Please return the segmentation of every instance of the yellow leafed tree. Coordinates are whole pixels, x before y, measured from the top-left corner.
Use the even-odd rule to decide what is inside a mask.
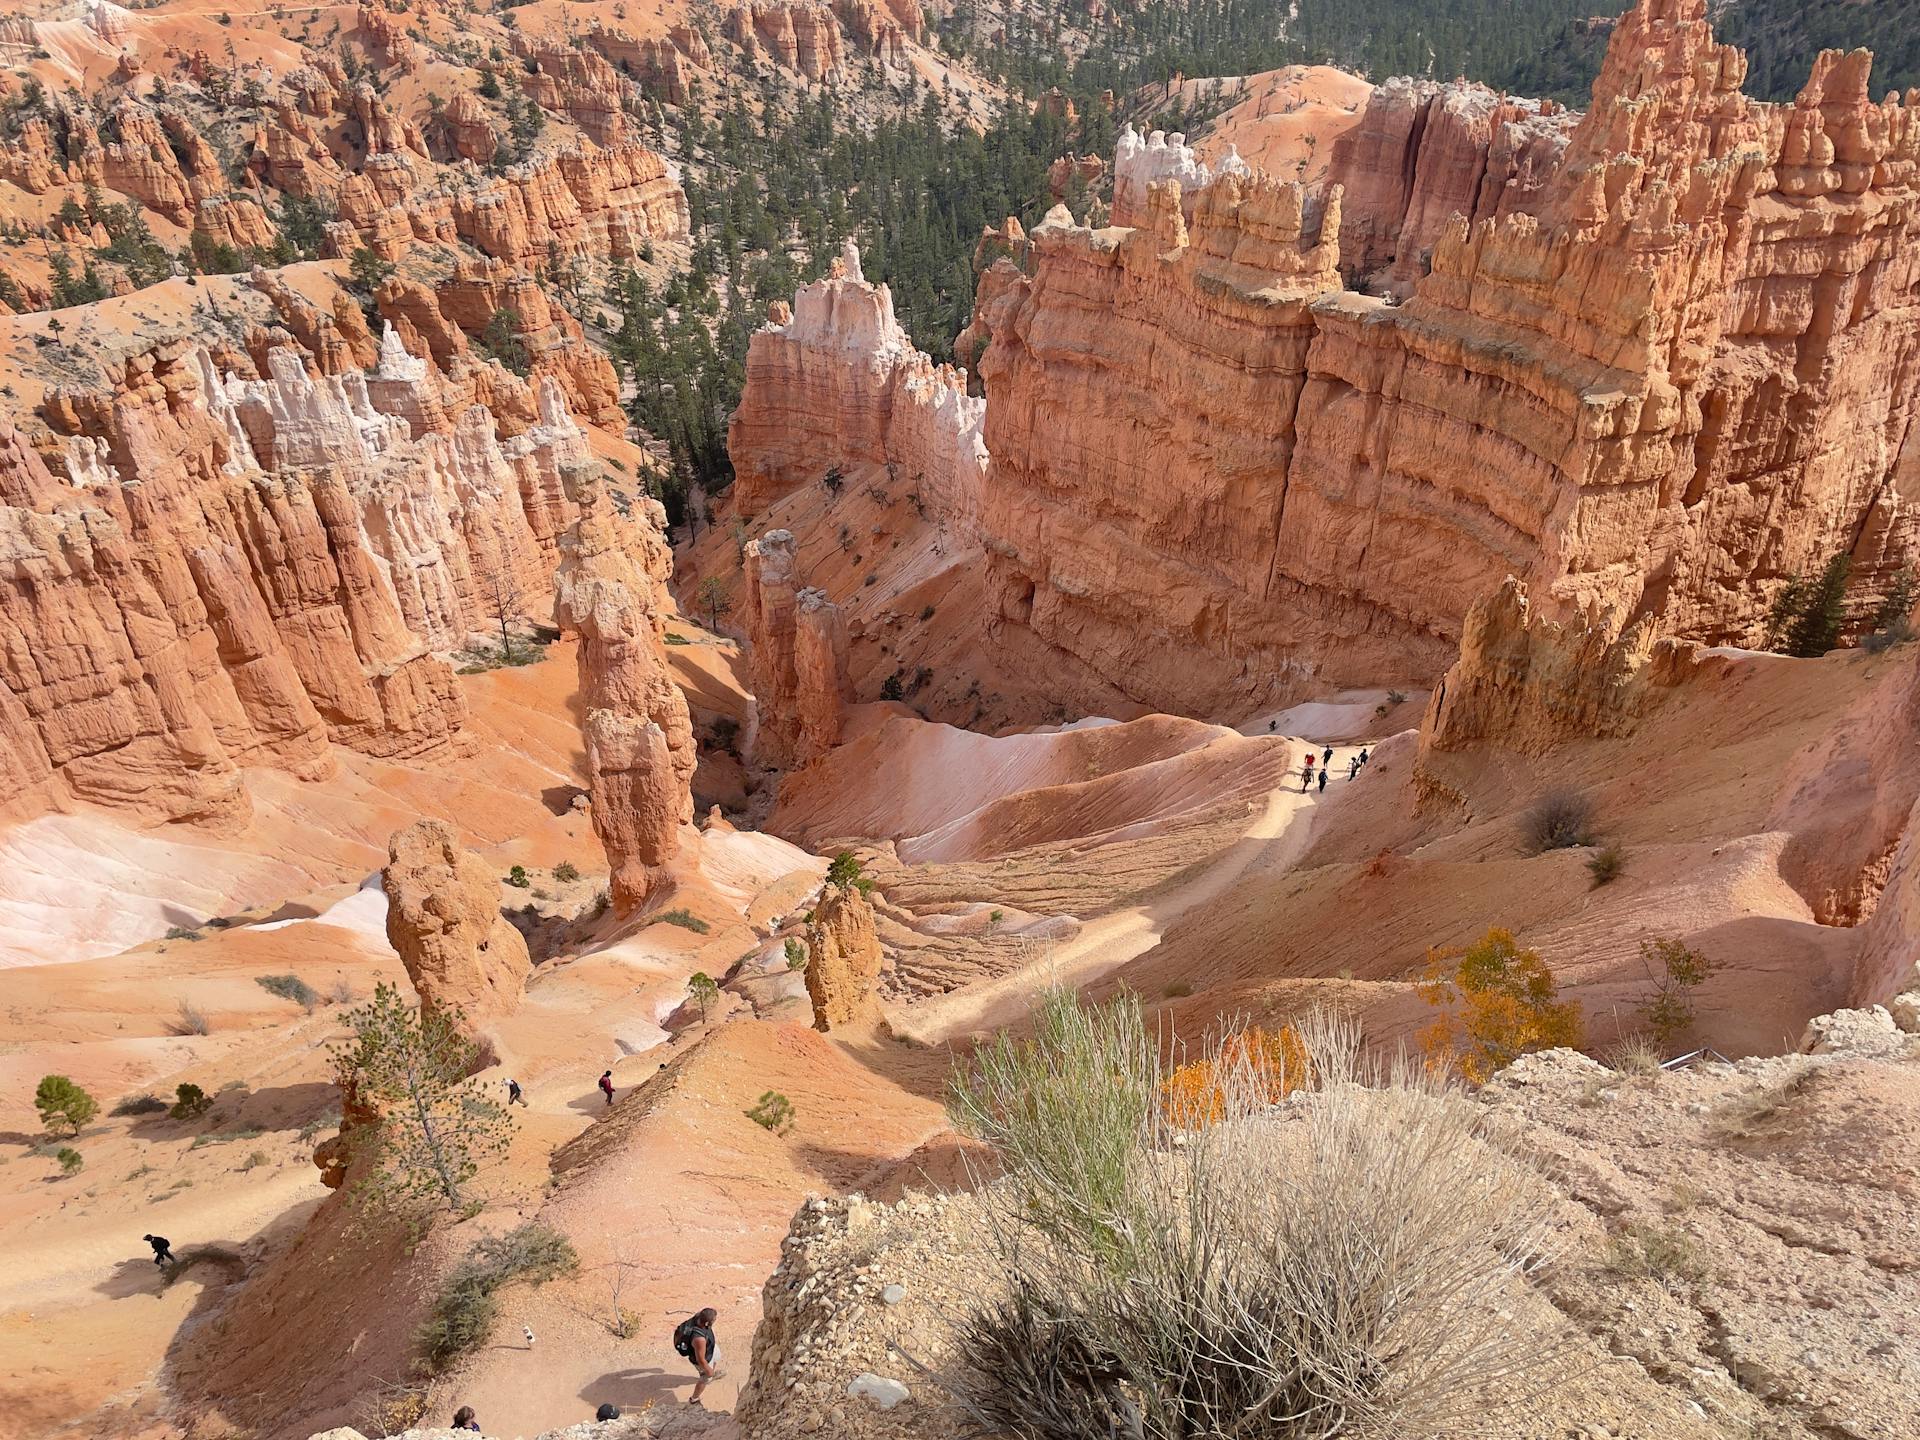
[[[1418,987],[1421,997],[1444,1012],[1421,1034],[1422,1047],[1431,1065],[1457,1067],[1466,1078],[1479,1084],[1522,1055],[1582,1042],[1583,1026],[1579,1002],[1558,999],[1555,978],[1536,951],[1521,948],[1511,932],[1495,926],[1470,948],[1429,951],[1426,971]]]

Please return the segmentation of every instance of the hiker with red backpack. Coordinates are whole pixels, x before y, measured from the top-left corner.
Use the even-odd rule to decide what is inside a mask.
[[[713,1328],[718,1312],[711,1308],[706,1308],[676,1326],[673,1336],[675,1352],[692,1361],[700,1376],[687,1403],[701,1405],[701,1396],[711,1381],[722,1373],[716,1368],[718,1350]]]

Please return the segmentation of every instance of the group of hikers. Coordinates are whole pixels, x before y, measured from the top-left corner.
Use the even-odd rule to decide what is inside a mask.
[[[1316,768],[1316,758],[1310,751],[1303,762],[1301,793],[1306,793],[1315,786],[1317,780],[1318,790],[1323,793],[1327,784],[1334,751],[1332,745],[1327,745],[1322,752]],[[1353,780],[1369,760],[1369,749],[1363,748],[1350,758],[1348,766],[1348,780]]]
[[[683,1321],[672,1332],[675,1352],[691,1361],[699,1377],[687,1403],[701,1406],[703,1393],[711,1382],[722,1373],[717,1369],[718,1351],[714,1330],[718,1312],[709,1306]],[[452,1416],[452,1429],[480,1433],[481,1429],[475,1409],[469,1405],[461,1405]],[[594,1420],[602,1422],[621,1419],[622,1412],[618,1405],[608,1402],[598,1405]],[[529,1326],[526,1331],[530,1346],[533,1334]]]

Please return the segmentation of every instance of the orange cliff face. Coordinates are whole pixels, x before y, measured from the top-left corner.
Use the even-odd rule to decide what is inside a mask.
[[[1766,106],[1740,95],[1741,56],[1712,42],[1700,0],[1653,0],[1619,25],[1593,103],[1529,207],[1448,222],[1404,305],[1342,292],[1338,238],[1354,232],[1350,193],[1276,187],[1225,163],[1192,188],[1178,172],[1150,182],[1140,225],[1093,232],[1055,215],[1033,235],[1030,275],[1003,261],[985,275],[973,331],[984,333],[987,469],[981,520],[990,571],[989,631],[1004,645],[1041,647],[1092,703],[1105,676],[1142,704],[1191,713],[1241,712],[1319,684],[1436,677],[1451,660],[1468,604],[1513,573],[1556,615],[1596,604],[1669,636],[1752,641],[1782,578],[1850,550],[1862,611],[1915,551],[1920,452],[1915,450],[1920,132],[1913,108],[1868,100],[1862,57],[1824,57],[1796,106]],[[1184,170],[1162,141],[1159,167]]]
[[[259,360],[178,340],[115,363],[110,389],[50,393],[43,455],[13,431],[0,446],[0,523],[7,537],[0,622],[8,812],[20,817],[86,800],[146,821],[243,822],[250,810],[239,767],[271,766],[309,777],[329,773],[333,744],[379,756],[418,756],[459,742],[466,709],[445,653],[495,625],[498,594],[519,594],[517,613],[543,613],[559,531],[572,517],[559,472],[586,459],[585,441],[551,380],[528,403],[538,422],[503,440],[489,411],[404,348],[391,329],[363,374],[350,341],[323,315],[307,314],[340,370],[329,374],[284,332],[258,332]]]
[[[967,539],[975,533],[988,456],[980,434],[983,404],[967,394],[966,375],[917,351],[894,315],[890,290],[864,281],[858,249],[849,240],[826,278],[800,289],[791,308],[781,305],[750,341],[742,398],[729,424],[728,449],[736,470],[735,513],[748,518],[802,485],[818,483],[829,468],[865,463],[887,466],[915,477],[922,503]]]

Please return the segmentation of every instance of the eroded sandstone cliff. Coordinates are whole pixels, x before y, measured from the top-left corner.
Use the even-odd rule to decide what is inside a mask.
[[[449,824],[424,819],[392,836],[381,884],[388,901],[386,933],[418,995],[422,1008],[458,1014],[464,1027],[476,1031],[517,1008],[532,967],[525,941],[500,910],[500,880],[488,862],[465,849]]]
[[[0,580],[8,809],[22,815],[84,799],[149,820],[241,821],[249,811],[239,767],[264,764],[315,777],[329,772],[331,744],[387,756],[419,756],[457,740],[466,710],[445,653],[511,616],[544,613],[559,530],[573,518],[558,472],[585,455],[584,438],[551,379],[522,396],[536,421],[504,439],[494,412],[472,400],[478,368],[449,381],[388,332],[375,354],[352,306],[348,324],[264,282],[303,345],[285,330],[254,330],[245,350],[174,341],[111,361],[107,387],[51,392],[45,402],[44,456],[14,433],[0,443]],[[485,367],[496,391],[521,384],[496,367]]]
[[[853,699],[848,676],[847,629],[839,608],[819,590],[805,586],[796,573],[796,542],[790,531],[776,529],[747,544],[745,560],[745,610],[755,702],[754,758],[762,764],[779,767],[805,765],[839,742],[844,708]]]
[[[644,500],[638,517],[623,516],[602,486],[588,478],[574,487],[581,514],[566,538],[556,581],[558,618],[579,637],[578,660],[593,826],[610,863],[612,901],[617,914],[631,913],[658,888],[679,848],[679,827],[692,821],[691,781],[697,755],[686,699],[668,673],[664,653],[664,595],[672,558],[663,537],[665,514],[656,501]]]
[[[821,482],[829,469],[870,462],[914,477],[923,505],[967,539],[976,527],[988,457],[980,432],[984,406],[967,394],[966,376],[916,350],[895,317],[888,287],[865,282],[857,248],[849,241],[827,278],[800,289],[790,310],[780,304],[749,345],[745,386],[727,435],[735,470],[735,513],[749,517],[800,485]]]
[[[1058,212],[1032,236],[1031,274],[1004,260],[984,276],[970,344],[982,341],[989,467],[982,516],[994,601],[988,632],[1057,663],[1068,698],[1090,704],[1107,676],[1141,704],[1193,713],[1243,711],[1320,684],[1435,677],[1451,660],[1468,604],[1514,574],[1560,618],[1597,606],[1663,635],[1752,643],[1784,578],[1850,552],[1860,615],[1916,552],[1919,213],[1920,129],[1914,105],[1867,97],[1865,54],[1823,56],[1796,105],[1770,107],[1741,95],[1742,56],[1712,41],[1703,0],[1650,0],[1616,27],[1604,74],[1550,175],[1556,117],[1502,118],[1522,135],[1488,150],[1508,171],[1495,196],[1422,144],[1435,179],[1314,194],[1239,175],[1153,179],[1138,225],[1089,231]],[[1343,291],[1339,238],[1393,234],[1397,265],[1445,204],[1456,203],[1404,305]],[[1355,200],[1386,211],[1356,230]]]

